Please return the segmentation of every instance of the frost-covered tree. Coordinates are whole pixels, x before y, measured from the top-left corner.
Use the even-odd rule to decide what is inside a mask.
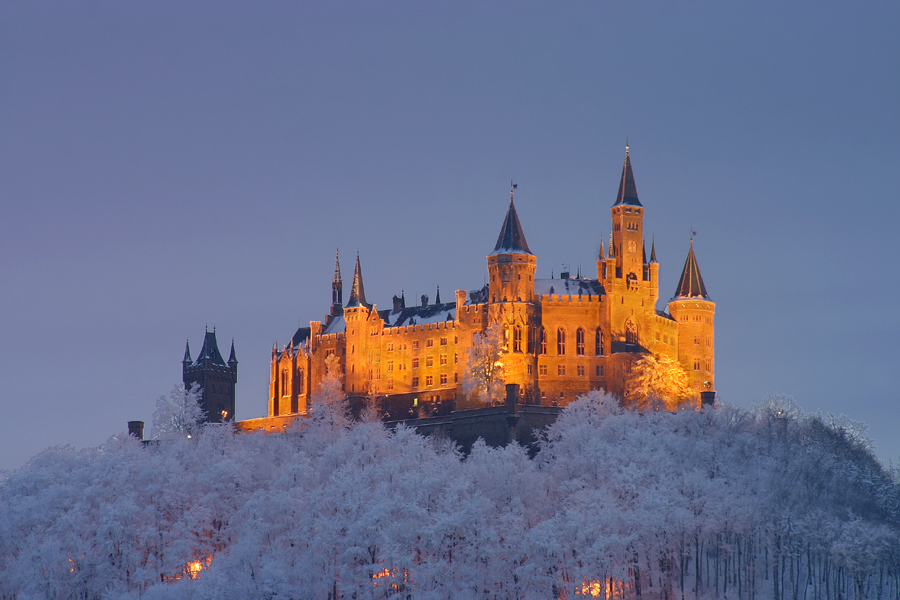
[[[192,439],[174,437],[164,444],[145,446],[126,434],[93,449],[50,448],[0,484],[0,600],[33,598],[223,600],[251,598],[412,599],[681,598],[733,598],[737,600],[867,600],[900,598],[900,486],[867,447],[857,425],[820,415],[806,415],[782,396],[753,411],[721,404],[715,411],[632,412],[600,391],[572,401],[546,433],[534,460],[517,444],[495,449],[477,442],[464,460],[450,443],[423,437],[403,425],[391,430],[376,420],[339,423],[324,411],[284,434],[236,434],[224,428],[205,428]],[[319,408],[340,404],[339,386],[318,402]]]
[[[654,409],[672,410],[695,405],[697,394],[691,387],[689,375],[678,361],[666,355],[646,354],[632,364],[630,379],[631,394],[628,399],[629,404],[641,410]]]
[[[503,376],[504,372],[503,357],[507,350],[504,345],[503,332],[503,325],[499,322],[495,322],[483,333],[474,333],[473,338],[473,343],[467,350],[467,368],[463,378],[462,385],[463,393],[471,400],[476,403],[490,405],[503,399],[505,392]]]
[[[196,434],[205,419],[205,415],[200,403],[202,391],[196,382],[188,391],[183,384],[176,385],[168,395],[161,395],[157,400],[152,423],[153,438],[158,439],[173,437],[182,437]]]

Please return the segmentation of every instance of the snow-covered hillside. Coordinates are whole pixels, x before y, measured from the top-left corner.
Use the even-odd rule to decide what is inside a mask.
[[[239,599],[430,598],[539,599],[588,597],[813,599],[820,598],[898,598],[900,593],[900,493],[895,476],[879,465],[855,424],[802,414],[788,401],[776,398],[753,412],[726,406],[707,412],[624,413],[604,395],[593,394],[572,404],[554,425],[534,460],[518,445],[494,450],[479,443],[468,457],[461,457],[447,440],[422,438],[406,427],[391,431],[372,421],[350,424],[328,409],[284,435],[236,435],[219,426],[188,439],[175,438],[147,447],[124,435],[95,450],[56,448],[42,453],[0,485],[0,598],[232,598]]]

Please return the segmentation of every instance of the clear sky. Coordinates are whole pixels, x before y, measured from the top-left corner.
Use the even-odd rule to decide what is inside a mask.
[[[749,407],[771,392],[791,395],[804,410],[840,414],[868,423],[880,458],[900,463],[900,309],[898,176],[900,159],[900,4],[895,2],[439,3],[5,2],[0,11],[0,469],[17,468],[48,445],[98,446],[133,420],[151,421],[155,399],[180,381],[185,338],[198,353],[205,326],[216,327],[222,352],[235,340],[239,369],[237,418],[265,415],[272,343],[284,344],[299,324],[321,319],[328,309],[335,247],[341,248],[347,290],[356,250],[360,251],[368,299],[384,309],[401,289],[411,298],[480,287],[507,206],[509,179],[516,179],[519,216],[543,278],[565,263],[593,275],[601,233],[607,236],[627,136],[648,235],[655,235],[663,301],[674,293],[693,227],[698,263],[716,307],[716,379],[720,400]]]

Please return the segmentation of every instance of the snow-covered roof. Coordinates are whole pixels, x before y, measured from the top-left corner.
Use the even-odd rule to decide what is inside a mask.
[[[431,304],[426,306],[410,307],[404,308],[395,314],[388,311],[383,311],[379,313],[385,321],[385,327],[392,327],[436,323],[455,320],[455,314],[456,304],[454,303]]]
[[[535,294],[544,295],[588,295],[597,296],[604,295],[605,291],[599,281],[580,278],[570,278],[564,279],[561,278],[557,279],[535,279]]]
[[[468,291],[466,305],[483,304],[488,301],[489,293],[489,286],[486,284],[480,289]]]
[[[346,330],[346,322],[343,316],[336,316],[331,322],[326,325],[322,332],[324,334],[329,334],[344,333]]]

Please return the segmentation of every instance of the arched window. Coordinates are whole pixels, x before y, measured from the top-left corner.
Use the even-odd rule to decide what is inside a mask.
[[[281,371],[281,395],[284,396],[288,395],[288,371],[286,368]]]
[[[602,328],[598,327],[596,331],[595,342],[595,354],[598,356],[604,356],[604,336]]]
[[[579,356],[585,356],[585,332],[583,328],[579,328],[576,332],[576,354]]]
[[[513,352],[522,352],[522,331],[520,326],[513,326]]]
[[[562,356],[566,354],[566,333],[564,329],[560,327],[557,332],[558,355]]]
[[[302,369],[298,369],[297,374],[297,386],[300,391],[300,393],[302,393],[303,385],[303,371]]]
[[[638,331],[636,323],[633,320],[629,319],[625,324],[626,344],[638,345]]]
[[[539,354],[547,355],[547,348],[547,335],[545,327],[541,327],[539,331]]]

